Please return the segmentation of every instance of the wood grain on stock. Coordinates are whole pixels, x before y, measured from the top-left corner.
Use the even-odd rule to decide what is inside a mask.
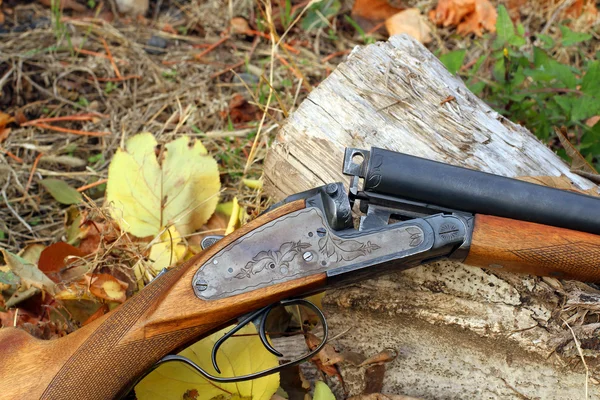
[[[513,272],[580,280],[587,282],[600,282],[600,236],[561,228],[485,215],[476,215],[472,243],[468,257],[463,263],[486,268],[498,268],[502,265],[502,270]]]
[[[184,347],[236,317],[279,300],[322,286],[325,282],[325,274],[319,274],[276,285],[226,299],[210,301],[199,300],[194,294],[192,288],[192,279],[199,266],[221,248],[239,237],[271,220],[294,211],[304,208],[304,201],[300,200],[279,208],[251,222],[186,263],[161,276],[124,304],[110,313],[64,338],[50,341],[43,341],[35,339],[23,331],[13,328],[0,329],[0,399],[44,399],[105,400],[115,398],[139,375],[162,357]]]

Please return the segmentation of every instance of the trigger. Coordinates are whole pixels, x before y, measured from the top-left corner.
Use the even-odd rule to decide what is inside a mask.
[[[205,250],[213,245],[224,237],[223,235],[208,235],[202,239],[201,244],[202,250]]]

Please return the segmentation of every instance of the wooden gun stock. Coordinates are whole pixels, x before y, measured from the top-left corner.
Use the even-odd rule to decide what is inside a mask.
[[[464,263],[468,265],[477,266],[484,268],[499,268],[511,272],[578,280],[586,282],[600,282],[600,236],[582,232],[538,224],[486,215],[476,215],[471,245],[469,254]]]
[[[220,300],[204,301],[196,297],[192,288],[192,277],[201,265],[216,252],[239,237],[259,227],[272,220],[305,207],[304,200],[299,200],[281,207],[256,219],[182,265],[162,275],[123,305],[90,324],[63,338],[50,341],[39,340],[16,328],[0,329],[0,399],[43,399],[104,400],[119,397],[145,371],[164,356],[179,350],[241,315],[288,297],[319,288],[325,284],[325,273],[320,273]],[[209,268],[224,268],[210,264]]]

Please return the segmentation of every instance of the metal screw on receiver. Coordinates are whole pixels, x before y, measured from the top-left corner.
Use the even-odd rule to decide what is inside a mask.
[[[207,289],[208,287],[208,283],[206,280],[202,279],[197,279],[194,283],[195,288],[199,291],[203,291]]]
[[[304,253],[303,256],[304,261],[309,262],[311,262],[312,261],[314,257],[312,252],[308,251]]]

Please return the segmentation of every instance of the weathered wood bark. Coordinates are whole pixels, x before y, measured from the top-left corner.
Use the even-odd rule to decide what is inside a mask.
[[[379,279],[367,281],[345,289],[328,292],[323,303],[334,335],[351,326],[352,330],[334,343],[342,350],[361,352],[369,355],[388,347],[396,348],[401,355],[387,368],[383,392],[429,398],[526,398],[565,399],[584,398],[587,389],[592,397],[599,396],[597,360],[600,355],[600,324],[596,323],[599,310],[600,292],[584,284],[484,270],[455,263],[440,262]],[[546,175],[566,175],[577,187],[589,189],[593,184],[569,172],[567,165],[523,127],[513,124],[486,105],[469,91],[461,80],[450,75],[436,57],[408,36],[394,36],[387,42],[358,48],[323,82],[318,86],[284,124],[267,158],[265,175],[270,193],[278,198],[323,184],[347,179],[340,174],[345,146],[367,148],[377,146],[507,176]],[[363,371],[343,364],[341,368],[352,394],[360,393],[364,384]],[[572,336],[577,336],[591,374],[586,387],[585,371]],[[563,320],[573,327],[572,333]]]

